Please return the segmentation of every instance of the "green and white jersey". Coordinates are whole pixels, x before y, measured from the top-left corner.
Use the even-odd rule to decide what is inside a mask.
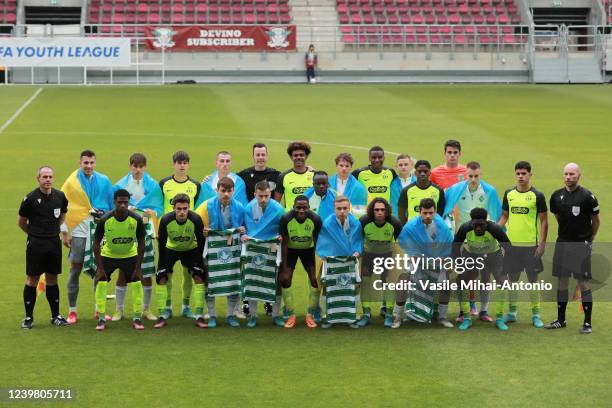
[[[322,221],[320,217],[312,211],[308,211],[306,218],[303,222],[299,222],[295,217],[295,211],[291,210],[282,217],[280,221],[279,228],[280,233],[290,249],[305,249],[314,248],[318,236],[322,226]]]
[[[463,193],[460,197],[457,203],[459,219],[459,225],[462,225],[467,222],[471,221],[470,213],[473,208],[488,208],[488,197],[480,183],[475,191],[471,191],[467,185]]]
[[[520,192],[514,187],[505,192],[503,197],[502,206],[503,211],[508,212],[508,219],[506,225],[508,237],[514,246],[534,246],[538,244],[540,231],[538,214],[547,212],[547,205],[545,196],[540,192],[532,187],[526,192]]]
[[[445,204],[445,197],[444,192],[441,187],[437,186],[436,184],[430,183],[427,187],[423,188],[419,187],[416,183],[412,183],[401,191],[398,203],[398,208],[405,208],[407,211],[407,219],[409,220],[416,216],[418,216],[420,212],[420,203],[422,199],[428,198],[432,198],[436,204],[437,213],[441,216],[443,215]]]
[[[327,257],[323,265],[321,280],[325,288],[326,302],[326,320],[330,323],[352,323],[356,321],[357,303],[357,286],[361,281],[357,266],[357,260],[353,257]]]
[[[387,202],[391,202],[391,185],[393,181],[397,176],[396,172],[392,169],[385,167],[379,172],[377,173],[372,170],[370,166],[366,166],[353,171],[352,175],[360,182],[364,185],[367,191],[367,203],[369,204],[374,198],[379,197],[384,198]]]
[[[121,220],[116,217],[116,210],[112,210],[103,216],[97,224],[95,234],[95,239],[103,241],[101,251],[103,257],[119,259],[133,257],[137,255],[137,247],[139,242],[144,242],[146,231],[141,217],[132,211],[128,211],[127,216]]]
[[[391,217],[389,221],[386,221],[380,226],[366,215],[360,218],[360,222],[362,226],[364,238],[363,243],[364,251],[371,254],[384,254],[392,252],[395,241],[401,232],[402,228],[401,223],[396,218]]]
[[[311,170],[307,170],[303,173],[298,173],[291,169],[290,169],[282,173],[281,173],[276,184],[276,189],[275,191],[284,196],[284,208],[288,210],[292,209],[296,197],[303,194],[308,188],[312,187],[313,183],[313,178],[314,172]]]

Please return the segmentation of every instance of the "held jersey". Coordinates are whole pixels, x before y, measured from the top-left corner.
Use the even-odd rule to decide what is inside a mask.
[[[284,196],[284,208],[288,210],[292,209],[296,197],[303,194],[307,189],[313,186],[313,178],[314,172],[311,170],[307,170],[303,173],[298,173],[291,169],[290,169],[282,173],[281,173],[276,184],[276,192]]]
[[[514,187],[505,192],[502,203],[502,210],[508,213],[508,217],[506,225],[508,236],[513,245],[520,246],[534,246],[538,244],[540,231],[538,214],[547,211],[547,205],[545,196],[540,192],[532,187],[526,192],[520,192]]]
[[[102,217],[96,226],[95,237],[98,241],[104,239],[101,251],[102,256],[110,258],[127,258],[137,256],[137,250],[138,242],[144,242],[145,234],[145,228],[141,217],[132,211],[128,211],[128,215],[124,220],[120,220],[115,217],[115,209]]]
[[[292,210],[281,217],[279,229],[281,234],[286,241],[288,248],[295,249],[305,249],[314,248],[315,243],[322,226],[322,219],[312,211],[308,211],[306,218],[303,222],[299,222],[295,217],[295,212]]]
[[[362,226],[364,238],[363,245],[364,251],[371,254],[384,254],[392,252],[395,241],[401,232],[402,226],[397,218],[391,217],[389,221],[385,221],[382,225],[378,225],[366,215],[360,218],[360,222]]]
[[[380,172],[376,173],[371,170],[370,166],[366,166],[356,170],[352,173],[355,178],[365,186],[367,193],[367,203],[369,204],[374,198],[379,197],[384,198],[387,202],[391,202],[391,186],[392,182],[397,176],[394,170],[384,167]]]
[[[399,208],[405,208],[407,211],[407,219],[409,220],[419,215],[420,209],[420,203],[422,199],[428,198],[432,198],[436,204],[436,210],[439,215],[443,215],[445,204],[445,200],[444,191],[438,186],[436,184],[430,183],[428,187],[424,188],[419,187],[416,183],[413,183],[404,188],[400,194],[398,205]]]
[[[187,194],[190,198],[190,204],[189,208],[193,210],[200,193],[201,187],[200,183],[193,179],[189,178],[182,182],[176,181],[172,175],[161,180],[159,184],[163,194],[164,200],[164,215],[172,211],[173,211],[172,200],[177,194],[182,193]]]

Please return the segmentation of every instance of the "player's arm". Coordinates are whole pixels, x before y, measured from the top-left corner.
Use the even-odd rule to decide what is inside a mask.
[[[167,227],[169,218],[171,218],[167,216],[173,213],[170,213],[165,216],[163,216],[159,224],[157,237],[158,241],[158,269],[165,268],[166,262],[166,248],[168,236],[167,231]]]
[[[455,235],[453,240],[452,253],[452,257],[456,259],[460,256],[461,251],[461,247],[465,241],[467,234],[472,228],[470,221],[460,226]]]
[[[323,222],[320,216],[314,213],[312,213],[312,219],[314,224],[313,239],[313,243],[316,245],[318,238],[319,235],[322,228],[322,224]]]
[[[278,177],[275,190],[274,193],[274,200],[280,203],[281,202],[284,191],[284,184],[283,186],[284,180],[284,173],[281,173]]]
[[[548,231],[548,216],[547,214],[548,210],[545,197],[541,192],[536,195],[536,206],[538,214],[538,221],[540,224],[540,233],[539,242],[534,255],[537,257],[541,257],[544,254]]]
[[[510,241],[506,233],[501,226],[498,225],[493,222],[487,222],[487,230],[498,242],[504,251],[504,256],[509,256],[512,250],[512,246]]]
[[[202,255],[204,251],[206,237],[204,235],[204,225],[202,219],[195,213],[189,213],[190,218],[194,224],[194,233],[196,240],[197,244],[197,248],[200,260],[202,260]]]
[[[289,219],[288,217],[290,213],[287,213],[280,218],[279,225],[279,233],[281,237],[281,253],[282,261],[285,262],[288,258],[288,248],[289,236],[287,226]]]
[[[138,244],[137,249],[137,256],[136,263],[135,274],[134,278],[138,280],[142,278],[142,273],[141,266],[145,251],[145,242],[146,232],[144,223],[142,219],[138,214],[133,214],[137,221],[136,236]]]
[[[507,190],[504,194],[502,202],[502,214],[498,223],[499,226],[502,227],[507,223],[509,214],[509,206],[507,196],[508,192]]]
[[[103,267],[101,256],[101,243],[104,236],[105,223],[108,217],[103,217],[96,226],[93,245],[92,246],[95,260],[97,268],[96,276],[97,280],[106,279],[106,273]]]
[[[28,196],[22,200],[19,208],[18,215],[18,219],[17,224],[22,231],[27,234],[29,230],[28,227],[28,219],[30,214],[29,207],[29,203]]]
[[[194,184],[196,185],[196,193],[193,200],[194,206],[194,208],[195,210],[195,206],[198,201],[199,197],[201,193],[201,188],[202,190],[201,184],[194,180]]]
[[[408,198],[407,193],[409,185],[401,190],[398,202],[398,213],[399,219],[402,225],[404,225],[407,221]]]
[[[439,193],[439,197],[437,205],[437,212],[441,217],[443,216],[446,203],[444,190],[440,187],[438,186]]]

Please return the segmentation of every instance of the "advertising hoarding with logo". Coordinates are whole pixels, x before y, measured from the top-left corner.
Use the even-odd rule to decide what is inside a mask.
[[[296,51],[296,27],[292,25],[279,25],[271,26],[255,25],[249,26],[219,25],[203,25],[201,26],[185,26],[163,27],[149,26],[145,27],[145,34],[148,38],[145,43],[147,49],[155,51],[163,50],[167,52],[194,51],[204,52],[209,51],[226,51],[230,52],[241,51],[267,51],[271,52],[280,51]]]

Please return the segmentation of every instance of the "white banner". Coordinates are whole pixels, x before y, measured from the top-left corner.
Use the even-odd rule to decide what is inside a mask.
[[[0,38],[0,64],[9,67],[28,67],[32,66],[49,67],[111,67],[129,66],[131,61],[130,40],[126,38],[83,38],[59,37],[57,38]]]

